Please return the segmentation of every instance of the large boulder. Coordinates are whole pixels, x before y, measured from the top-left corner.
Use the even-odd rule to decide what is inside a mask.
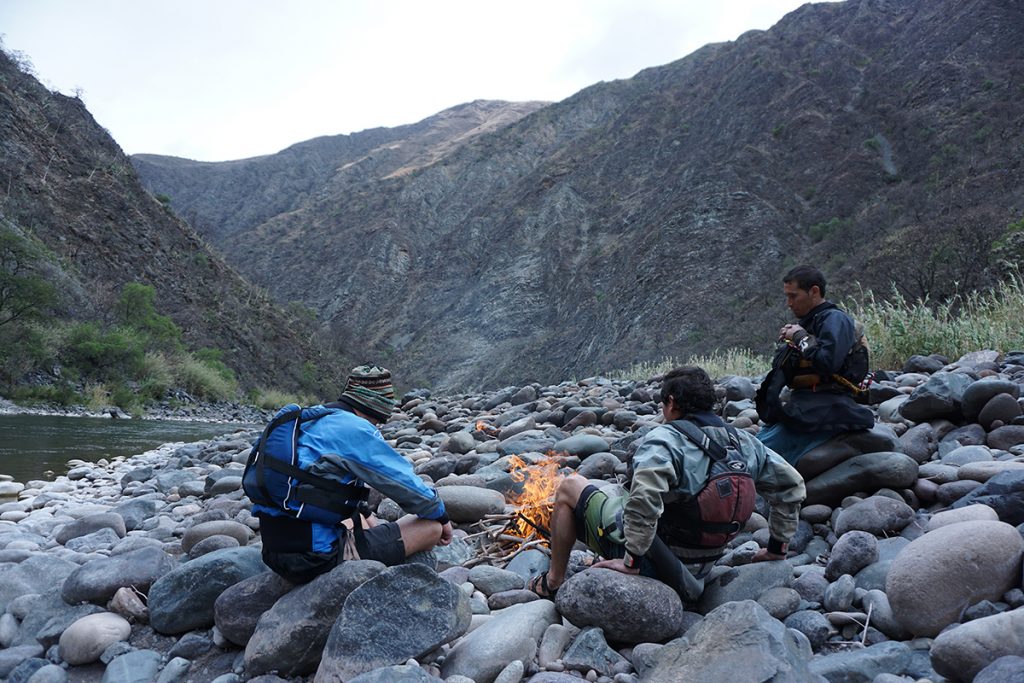
[[[245,647],[255,630],[261,616],[294,587],[290,582],[273,572],[263,572],[243,580],[224,590],[216,600],[214,606],[215,624],[225,638],[238,646]]]
[[[919,423],[939,418],[959,419],[963,397],[966,390],[973,381],[972,378],[962,373],[939,372],[934,374],[924,383],[915,388],[908,399],[900,407],[900,414],[908,420]]]
[[[530,661],[536,656],[540,639],[550,624],[560,623],[560,618],[554,604],[547,600],[538,600],[493,612],[490,619],[461,639],[451,650],[442,665],[441,674],[446,679],[458,674],[479,683],[492,683],[501,671],[513,660]]]
[[[68,523],[59,529],[55,535],[55,540],[62,545],[75,538],[94,533],[102,529],[111,529],[120,539],[126,535],[126,526],[124,520],[119,514],[107,512],[88,515]]]
[[[184,563],[161,577],[152,585],[149,594],[150,623],[157,632],[167,635],[177,634],[214,625],[214,605],[217,598],[225,589],[251,576],[268,571],[262,560],[260,551],[255,548],[230,548],[210,553]]]
[[[805,505],[821,504],[836,505],[846,496],[862,491],[872,492],[884,488],[902,489],[912,487],[917,481],[918,463],[910,457],[901,453],[890,451],[886,452],[871,453],[855,456],[806,482],[807,495],[804,502]]]
[[[841,511],[835,523],[835,532],[839,537],[851,530],[859,530],[868,532],[876,536],[883,536],[897,533],[913,521],[915,516],[914,510],[903,501],[880,495],[870,497]]]
[[[148,546],[122,554],[93,560],[83,565],[71,573],[64,582],[62,588],[62,598],[71,605],[87,602],[104,605],[112,598],[119,588],[130,586],[146,594],[154,582],[177,566],[177,562],[159,547]]]
[[[728,568],[708,578],[705,585],[705,589],[699,601],[697,611],[707,613],[728,602],[748,600],[756,600],[767,590],[780,586],[789,587],[793,581],[792,565],[784,561],[756,563]]]
[[[580,457],[582,459],[593,454],[607,451],[609,447],[608,442],[600,436],[585,433],[575,435],[559,441],[553,445],[552,450],[566,453]]]
[[[936,672],[950,679],[970,681],[980,672],[1000,657],[1009,656],[1024,657],[1024,607],[1011,611],[974,620],[941,633],[935,640],[931,649],[932,664]]]
[[[464,634],[471,623],[470,599],[457,586],[439,577],[435,572],[421,564],[408,564],[389,568],[352,591],[346,600],[340,617],[331,629],[315,679],[317,683],[348,679],[378,668],[400,664],[411,658],[417,658]]]
[[[472,523],[480,521],[486,514],[499,514],[504,512],[506,500],[500,492],[485,488],[473,486],[451,485],[451,486],[438,486],[437,491],[451,520],[457,523]]]
[[[677,593],[664,583],[651,578],[628,575],[608,569],[588,569],[573,576],[560,587],[555,601],[560,613],[573,624],[580,627],[599,626],[610,641],[625,643],[657,642],[669,638],[678,633],[683,617],[683,606]]]
[[[245,666],[249,675],[261,675],[276,669],[283,676],[303,676],[313,673],[318,667],[324,646],[346,599],[353,590],[385,570],[383,563],[367,560],[345,561],[336,568],[293,590],[281,598],[260,617],[245,650]]]
[[[800,458],[799,469],[805,479],[813,478],[852,457],[866,453],[887,452],[902,452],[902,444],[893,429],[885,424],[876,423],[871,429],[853,431],[841,433],[809,451]]]
[[[1005,592],[1020,585],[1024,540],[1013,526],[998,521],[968,521],[940,527],[911,542],[892,562],[886,580],[886,592],[895,616],[908,631],[919,636],[934,636],[947,626],[957,622],[966,608],[982,600],[1000,600]]]
[[[826,679],[812,673],[808,666],[812,654],[808,642],[768,614],[760,605],[750,600],[724,604],[711,611],[703,620],[689,630],[684,637],[670,642],[659,650],[653,668],[643,676],[644,683],[678,683],[682,681],[771,681],[775,683],[824,683]]]
[[[120,641],[127,640],[131,632],[131,624],[121,616],[105,612],[82,617],[69,626],[60,637],[59,646],[61,659],[72,665],[81,665],[96,661],[108,646]]]
[[[994,377],[982,379],[971,384],[963,392],[961,404],[963,416],[970,422],[977,420],[983,408],[997,395],[1005,394],[1015,399],[1020,395],[1020,389],[1015,381]]]

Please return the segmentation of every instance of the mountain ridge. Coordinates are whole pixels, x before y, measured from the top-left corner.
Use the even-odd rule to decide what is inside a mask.
[[[234,232],[202,227],[210,215],[199,210],[196,226],[240,269],[283,301],[298,299],[315,309],[335,340],[358,355],[377,358],[414,382],[452,389],[555,379],[627,367],[633,363],[740,345],[766,351],[785,313],[779,292],[782,272],[799,262],[817,262],[835,284],[828,293],[842,299],[863,286],[885,293],[894,283],[908,293],[934,297],[995,282],[996,247],[1008,225],[1024,214],[1020,149],[1023,117],[1020,44],[1024,41],[1024,9],[1004,0],[849,0],[800,7],[767,31],[748,31],[735,41],[709,45],[671,64],[645,69],[630,79],[597,84],[452,147],[436,160],[394,177],[385,158],[333,176],[288,209]],[[154,181],[143,166],[139,173],[176,205],[196,199]]]

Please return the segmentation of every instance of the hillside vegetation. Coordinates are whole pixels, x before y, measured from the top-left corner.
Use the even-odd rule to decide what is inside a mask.
[[[1024,217],[1024,81],[1024,6],[995,0],[850,0],[803,6],[766,31],[750,31],[733,42],[707,46],[674,63],[644,70],[631,79],[599,84],[484,133],[443,141],[446,121],[470,116],[458,108],[418,124],[417,133],[401,129],[314,140],[269,157],[210,165],[141,156],[134,161],[154,191],[165,193],[235,265],[280,301],[298,300],[314,309],[335,338],[355,353],[392,365],[409,382],[457,389],[560,378],[736,346],[768,354],[774,332],[787,317],[779,291],[781,274],[800,261],[818,264],[831,279],[830,295],[843,300],[863,289],[933,300],[990,286],[1002,277],[1002,263],[1019,259],[1020,245],[1013,227]],[[307,172],[319,152],[325,161],[345,146],[344,162]],[[437,131],[432,145],[422,139],[424,129]],[[304,177],[301,189],[287,180]]]

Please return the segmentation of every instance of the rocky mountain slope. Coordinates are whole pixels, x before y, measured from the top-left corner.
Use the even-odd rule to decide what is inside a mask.
[[[60,288],[64,315],[77,320],[114,321],[110,308],[125,282],[139,282],[156,287],[156,307],[183,329],[185,343],[191,348],[209,347],[224,351],[224,361],[235,370],[244,386],[298,388],[305,372],[308,380],[306,361],[336,363],[323,358],[310,340],[309,330],[208,249],[200,235],[143,189],[129,160],[105,130],[97,124],[80,100],[50,92],[5,53],[0,52],[0,219],[43,243],[56,258],[49,276]]]
[[[829,294],[850,295],[858,284],[885,292],[895,283],[905,294],[936,296],[987,284],[1024,208],[1022,156],[1024,109],[1024,6],[1007,0],[851,0],[803,6],[768,31],[752,31],[729,43],[710,45],[672,64],[645,70],[629,80],[598,84],[501,127],[425,154],[378,130],[367,140],[324,138],[263,159],[210,165],[148,157],[135,159],[143,179],[193,221],[239,269],[283,301],[298,299],[313,307],[343,346],[390,365],[408,380],[448,388],[555,379],[627,366],[636,361],[745,344],[766,349],[784,316],[778,279],[789,266],[806,261],[820,264],[835,285]],[[331,146],[352,149],[345,163],[300,172],[289,160],[302,152],[307,161]]]

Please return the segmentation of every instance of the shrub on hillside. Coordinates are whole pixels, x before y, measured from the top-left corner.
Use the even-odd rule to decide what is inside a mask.
[[[144,356],[144,341],[136,331],[121,328],[103,331],[97,323],[88,322],[75,325],[70,329],[64,347],[66,364],[79,371],[83,377],[97,379],[134,376],[139,372]]]
[[[180,361],[176,369],[177,382],[187,391],[194,396],[208,400],[227,400],[235,397],[237,390],[237,382],[232,378],[227,377],[220,369],[194,356],[185,356]]]

